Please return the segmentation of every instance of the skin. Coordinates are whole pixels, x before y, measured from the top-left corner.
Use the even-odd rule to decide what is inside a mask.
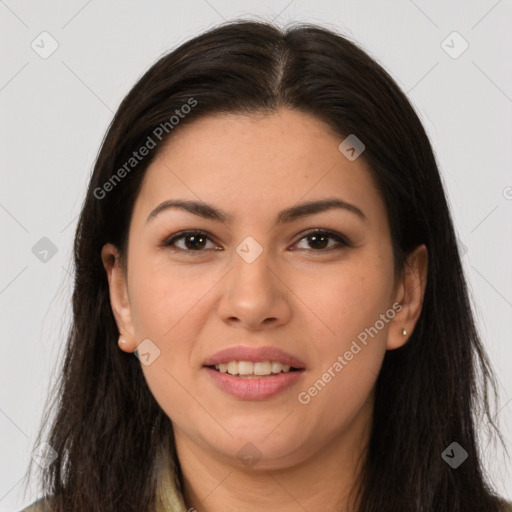
[[[420,315],[426,282],[427,250],[421,245],[410,256],[402,277],[394,274],[390,232],[385,207],[363,157],[350,162],[337,148],[343,138],[333,133],[323,122],[309,114],[282,108],[270,115],[218,115],[205,117],[178,129],[148,169],[135,204],[130,227],[126,267],[113,244],[106,244],[101,254],[109,281],[112,308],[127,352],[133,352],[141,341],[149,338],[161,352],[149,366],[140,365],[153,395],[173,423],[178,455],[183,473],[186,504],[200,511],[241,510],[293,511],[298,510],[353,510],[356,504],[348,492],[358,482],[358,466],[368,442],[373,407],[374,387],[386,350],[396,349],[406,343]],[[268,400],[256,401],[235,399],[218,388],[203,367],[204,359],[222,349],[238,345],[279,347],[305,361],[306,369],[297,384]],[[373,325],[396,302],[403,307],[325,387],[305,405],[297,399],[299,392],[306,391],[346,351],[361,332]],[[357,206],[365,214],[365,221],[348,210],[334,209],[310,215],[279,226],[275,222],[278,212],[295,204],[333,197]],[[203,218],[173,207],[163,211],[150,220],[146,219],[157,206],[168,199],[203,201],[232,215],[230,222]],[[200,251],[187,250],[186,239],[177,240],[177,248],[158,246],[173,234],[190,229],[205,231],[210,237]],[[329,229],[347,237],[353,247],[339,246],[335,239],[327,238],[328,248],[308,242],[307,231],[315,228]],[[253,263],[246,263],[235,250],[248,235],[254,238],[264,251]],[[250,441],[262,456],[253,466],[246,466],[236,455]]]

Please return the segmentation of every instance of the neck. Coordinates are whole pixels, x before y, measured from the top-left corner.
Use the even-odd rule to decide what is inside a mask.
[[[310,457],[293,466],[274,469],[258,468],[258,463],[250,468],[239,467],[238,461],[231,463],[214,452],[199,447],[182,432],[176,429],[176,444],[183,480],[183,494],[188,510],[195,509],[200,512],[215,512],[228,510],[261,511],[263,505],[266,512],[288,512],[300,510],[321,510],[325,512],[354,512],[357,508],[355,487],[359,482],[364,455],[369,439],[373,404],[367,403],[352,422],[341,432],[323,445]]]

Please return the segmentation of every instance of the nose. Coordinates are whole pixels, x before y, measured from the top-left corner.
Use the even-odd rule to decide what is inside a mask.
[[[223,281],[223,289],[218,311],[223,321],[232,325],[239,325],[249,330],[260,330],[268,328],[274,328],[287,323],[291,317],[292,313],[288,288],[276,269],[271,268],[269,259],[264,250],[256,260],[249,263],[235,253],[233,257],[233,266],[231,270]]]

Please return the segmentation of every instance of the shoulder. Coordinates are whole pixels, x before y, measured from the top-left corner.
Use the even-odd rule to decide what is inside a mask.
[[[46,498],[41,498],[27,507],[20,511],[21,512],[49,512],[50,510],[48,500],[44,499]]]

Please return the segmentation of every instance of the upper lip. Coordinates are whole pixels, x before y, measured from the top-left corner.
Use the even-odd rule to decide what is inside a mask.
[[[237,346],[224,349],[207,358],[204,362],[204,366],[211,366],[232,361],[249,361],[254,362],[271,361],[275,361],[283,364],[287,364],[294,368],[304,369],[305,365],[300,359],[290,354],[275,346],[259,347]]]

